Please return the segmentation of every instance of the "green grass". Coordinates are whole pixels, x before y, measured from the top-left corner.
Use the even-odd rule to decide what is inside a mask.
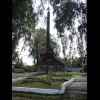
[[[68,94],[68,93],[63,94],[63,96],[59,95],[45,95],[41,94],[27,93],[16,92],[12,92],[12,100],[87,100],[87,95],[72,94]],[[17,81],[12,83],[13,86],[21,86],[28,87],[32,87],[36,88],[34,87],[39,88],[46,88],[50,89],[48,88],[52,89],[51,88],[55,89],[59,89],[61,85],[63,82],[64,81],[59,81],[52,83],[52,85],[51,86],[43,83],[41,82],[33,82],[29,80],[29,82],[24,83],[22,82],[26,80],[26,81],[29,79],[25,79],[23,80]],[[68,72],[65,74],[70,74],[73,76],[63,77],[54,77],[54,76],[51,78],[55,78],[56,80],[56,78],[60,79],[63,78],[68,79],[68,80],[73,78],[81,74],[80,72]],[[39,76],[35,76],[35,78],[45,78],[48,76],[46,75],[43,75]],[[33,74],[32,72],[31,74]]]
[[[21,80],[14,82],[12,82],[12,86],[28,87],[39,88],[55,89],[60,89],[61,85],[61,84],[65,82],[65,78],[67,80],[69,80],[73,78],[78,76],[79,74],[80,76],[80,72],[67,72],[67,74],[71,74],[71,76],[67,76],[63,77],[65,76],[61,77],[63,76],[57,77],[59,76],[55,77],[57,76],[51,76],[53,75],[49,76],[45,75],[37,76],[33,76],[27,79]],[[36,80],[38,77],[39,81],[41,79],[44,81],[42,82],[36,82],[34,81],[36,77]],[[54,80],[56,81],[51,83],[53,84],[49,85],[43,82],[46,81],[47,81],[47,83],[51,82],[52,81]],[[51,77],[50,79],[48,78]],[[59,72],[58,74],[60,74]]]
[[[39,73],[37,72],[25,72],[26,75],[29,76]]]
[[[13,86],[28,87],[40,88],[51,89],[60,89],[60,87],[63,82],[59,82],[59,81],[52,83],[52,85],[51,86],[41,82],[36,82],[24,83],[20,83],[23,81],[16,81],[18,82],[13,82],[12,85]]]
[[[74,75],[78,75],[82,73],[80,72],[66,72],[66,73]]]
[[[39,94],[27,93],[13,92],[12,93],[12,100],[87,100],[87,95],[71,94],[66,93],[61,96],[62,95],[45,95]]]

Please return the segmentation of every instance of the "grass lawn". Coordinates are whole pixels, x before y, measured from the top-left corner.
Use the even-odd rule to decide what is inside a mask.
[[[71,94],[66,93],[62,95],[64,96],[58,95],[44,95],[38,94],[26,93],[22,93],[18,92],[20,93],[16,92],[12,92],[12,100],[87,100],[87,95]]]
[[[55,89],[60,89],[62,83],[64,83],[64,82],[73,78],[76,77],[82,73],[79,72],[68,72],[64,73],[61,73],[63,74],[59,73],[47,75],[35,76],[31,76],[31,77],[27,79],[21,80],[14,82],[12,82],[12,86],[28,87],[39,88]],[[66,74],[69,74],[69,76],[66,76]],[[52,80],[52,84],[51,82]]]
[[[25,74],[30,75],[32,75],[38,73],[36,72],[28,72]]]
[[[63,82],[54,82],[51,86],[41,82],[34,82],[26,83],[22,83],[22,81],[16,81],[18,82],[13,82],[12,85],[13,86],[28,87],[39,88],[52,89],[60,89],[60,87]]]

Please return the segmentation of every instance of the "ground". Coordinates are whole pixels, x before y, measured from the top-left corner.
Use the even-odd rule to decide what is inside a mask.
[[[79,94],[75,94],[69,93],[71,94],[67,93],[63,94],[65,95],[43,95],[37,94],[23,93],[14,93],[13,91],[12,96],[12,100],[87,100],[87,95]]]
[[[12,73],[12,79],[20,78],[29,76],[37,73],[38,72],[29,72],[27,73]]]
[[[83,76],[82,74],[82,76],[77,78],[74,83],[71,84],[67,89],[66,93],[62,95],[44,95],[36,94],[28,93],[24,93],[12,92],[12,100],[67,100],[65,99],[70,100],[87,100],[87,94],[81,93],[82,94],[77,93],[77,87],[79,92],[79,90],[82,90],[83,92],[85,86],[86,91],[85,92],[87,91],[87,77],[85,73]],[[59,74],[57,75],[51,75],[56,78],[58,77],[58,79],[62,78],[64,76],[60,76]],[[71,74],[75,77],[81,73],[76,73],[72,72],[74,73],[68,73]],[[16,75],[16,78],[23,77],[23,74],[20,74],[19,77],[18,77],[17,73],[13,78],[15,78]],[[44,77],[45,79],[46,75],[37,76],[33,75],[34,76],[39,78],[43,78]],[[24,77],[32,75],[32,74],[32,73],[25,76],[25,73],[24,76]],[[74,77],[71,76],[68,77],[69,79]],[[73,89],[74,87],[74,91],[73,93]],[[19,83],[21,81],[20,79]],[[19,81],[15,82],[16,83]],[[54,87],[56,87],[55,85]],[[43,87],[43,84],[42,85]]]
[[[35,75],[29,77],[29,78],[17,81],[12,83],[12,86],[16,86],[27,87],[42,88],[51,89],[60,89],[62,83],[63,83],[81,74],[80,72],[69,72],[65,73],[58,73],[54,74],[56,73],[44,75],[35,76]],[[18,80],[17,78],[16,80]]]
[[[74,80],[76,81],[74,82],[70,85],[68,86],[66,92],[69,93],[74,93],[87,94],[87,75],[85,73],[84,75],[80,75],[80,77],[78,77]]]

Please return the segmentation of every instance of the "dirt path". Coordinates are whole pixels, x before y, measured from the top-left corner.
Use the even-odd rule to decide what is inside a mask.
[[[24,78],[20,78],[12,79],[12,82],[17,82],[15,81],[21,80],[29,77],[22,77]]]

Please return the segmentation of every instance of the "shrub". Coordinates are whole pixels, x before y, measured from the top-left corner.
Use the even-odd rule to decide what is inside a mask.
[[[66,74],[66,76],[72,76],[72,74]]]
[[[68,71],[68,72],[72,72],[69,68]]]
[[[84,68],[84,72],[87,72],[87,68]]]
[[[25,71],[23,69],[19,69],[15,68],[14,71],[16,73],[24,73]]]
[[[33,72],[33,69],[28,67],[24,67],[23,70],[26,72]]]
[[[61,81],[69,81],[65,78],[61,78]]]
[[[49,79],[45,79],[44,82],[46,84],[51,86],[52,81],[51,83],[51,81],[53,80]]]
[[[82,72],[82,68],[81,67],[80,72]]]

